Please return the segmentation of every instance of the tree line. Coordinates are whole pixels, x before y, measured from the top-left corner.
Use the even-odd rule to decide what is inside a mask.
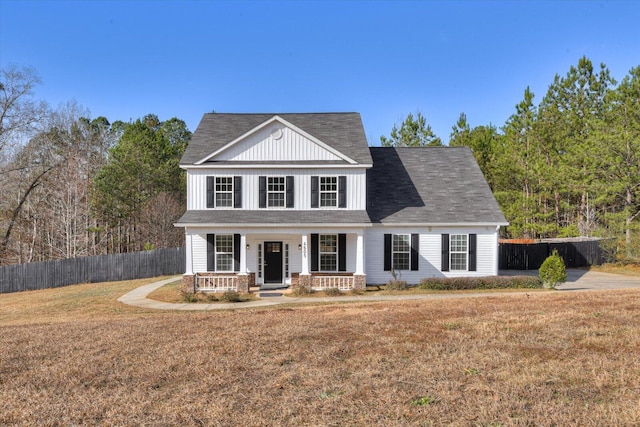
[[[192,135],[184,122],[176,118],[163,121],[153,114],[129,122],[111,121],[105,117],[90,118],[89,112],[75,102],[69,102],[54,109],[45,102],[35,99],[34,89],[41,82],[37,72],[31,68],[11,65],[0,70],[0,211],[0,265],[179,246],[183,243],[182,231],[172,226],[184,210],[186,193],[184,172],[179,168],[179,160]]]
[[[640,67],[633,68],[617,83],[604,63],[596,66],[584,56],[564,75],[556,75],[538,104],[529,86],[524,91],[522,101],[515,106],[515,111],[500,128],[492,124],[470,127],[465,114],[461,114],[450,135],[449,146],[466,146],[470,147],[510,225],[503,230],[503,238],[537,238],[595,236],[613,238],[620,261],[640,262]],[[443,146],[441,139],[434,135],[422,113],[408,115],[402,123],[393,127],[389,138],[381,136],[381,144],[391,146]]]
[[[54,108],[35,98],[34,90],[41,82],[35,69],[10,65],[0,71],[0,265],[179,246],[183,243],[182,231],[172,226],[184,210],[186,194],[185,175],[178,163],[192,134],[178,117],[163,121],[153,114],[128,122],[100,117],[92,119],[88,111],[73,101]],[[589,236],[614,237],[621,260],[640,261],[640,67],[633,68],[619,83],[614,80],[604,63],[597,67],[585,56],[563,76],[556,74],[539,104],[528,87],[512,115],[500,128],[492,124],[470,127],[464,112],[452,128],[448,146],[470,146],[510,225],[501,232],[508,238],[532,238]],[[389,146],[443,146],[442,140],[436,135],[420,112],[393,126],[389,137],[381,136],[381,144]]]

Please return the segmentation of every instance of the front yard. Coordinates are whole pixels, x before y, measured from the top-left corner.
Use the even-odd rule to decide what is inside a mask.
[[[71,286],[60,289],[0,295],[0,425],[287,425],[638,425],[640,421],[640,366],[636,360],[640,349],[640,290],[562,293],[530,292],[470,299],[434,300],[200,312],[149,311],[119,304],[116,298],[146,281]]]

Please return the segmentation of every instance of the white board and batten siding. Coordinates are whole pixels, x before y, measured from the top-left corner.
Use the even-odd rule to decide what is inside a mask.
[[[272,124],[252,134],[232,145],[215,156],[215,160],[220,161],[339,161],[343,159],[333,152],[292,129],[279,123]]]
[[[261,170],[239,169],[191,169],[187,171],[187,210],[206,210],[207,176],[222,176],[229,177],[242,176],[242,209],[253,210],[259,209],[259,176],[294,176],[294,210],[311,210],[311,176],[346,176],[347,182],[347,210],[366,210],[366,169],[342,169],[338,168],[318,169],[281,169],[265,169]],[[286,209],[284,208],[267,208],[271,209]]]
[[[418,284],[423,277],[480,277],[497,275],[498,239],[498,234],[495,227],[474,227],[442,228],[432,227],[430,232],[427,227],[421,228],[389,227],[375,227],[365,231],[365,269],[368,284],[383,284],[392,279],[390,272],[384,270],[384,234],[420,234],[419,257],[419,271],[403,271],[397,272],[398,279],[405,280],[410,284]],[[441,271],[442,243],[442,234],[477,234],[476,258],[477,266],[476,271]]]

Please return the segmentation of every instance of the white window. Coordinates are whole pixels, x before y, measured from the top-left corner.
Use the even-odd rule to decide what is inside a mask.
[[[319,240],[320,271],[337,271],[337,235],[319,235]]]
[[[450,270],[465,271],[468,269],[468,235],[453,235],[453,233],[450,237]]]
[[[320,207],[336,207],[338,198],[338,190],[337,177],[320,177]]]
[[[215,238],[216,240],[215,245],[216,271],[233,271],[234,267],[233,250],[233,235],[217,235],[216,233]]]
[[[285,202],[286,192],[285,177],[267,177],[267,203],[268,207],[285,207]]]
[[[215,188],[216,207],[233,207],[233,177],[216,177]]]
[[[393,241],[392,251],[393,269],[396,270],[409,270],[410,268],[411,245],[410,240],[411,235],[407,234],[393,234]]]

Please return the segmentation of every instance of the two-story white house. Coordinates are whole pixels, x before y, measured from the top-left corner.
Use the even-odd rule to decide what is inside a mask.
[[[316,289],[331,288],[349,289],[385,283],[395,276],[415,285],[423,277],[478,276],[497,275],[498,229],[507,224],[469,148],[402,148],[368,147],[360,115],[355,113],[235,114],[204,114],[180,163],[187,173],[187,211],[176,225],[185,229],[186,245],[186,269],[183,279],[184,290],[248,290],[250,286],[275,286],[306,285]]]

